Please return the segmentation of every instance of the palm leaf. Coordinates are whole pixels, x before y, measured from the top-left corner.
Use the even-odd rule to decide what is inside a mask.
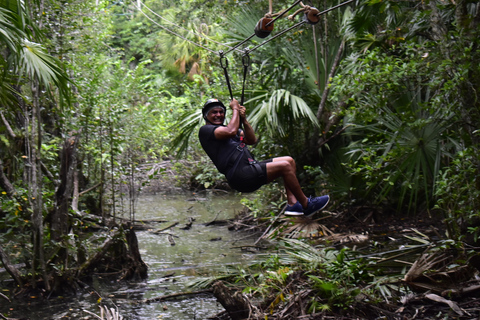
[[[45,51],[40,44],[24,39],[21,44],[22,50],[20,58],[21,72],[23,71],[32,78],[37,77],[43,84],[47,84],[54,82],[57,86],[61,86],[60,82],[63,80],[68,80],[62,69],[59,67],[60,63],[57,59],[45,52]]]
[[[173,149],[178,149],[177,157],[179,157],[188,149],[189,143],[194,133],[198,132],[200,127],[203,122],[202,114],[200,109],[195,109],[192,111],[185,112],[171,128],[172,132],[177,132],[177,134],[173,140],[171,144]]]
[[[296,121],[302,119],[307,120],[310,125],[318,126],[318,122],[315,115],[305,101],[301,98],[284,89],[274,90],[269,96],[269,93],[259,96],[247,102],[250,103],[256,100],[264,100],[252,111],[250,120],[255,127],[257,126],[264,125],[271,134],[277,133],[282,137],[292,133],[297,125]]]

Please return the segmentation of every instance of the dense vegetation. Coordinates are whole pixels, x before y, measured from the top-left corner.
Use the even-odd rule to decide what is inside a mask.
[[[229,95],[218,55],[219,50],[228,50],[251,35],[258,20],[268,11],[268,1],[183,1],[175,4],[163,1],[128,1],[0,0],[0,257],[4,265],[27,261],[28,271],[11,275],[19,285],[43,286],[47,291],[62,290],[57,283],[82,269],[80,261],[86,261],[88,238],[78,236],[95,216],[105,223],[120,213],[133,215],[135,198],[143,182],[163,173],[156,169],[148,178],[139,174],[138,166],[174,159],[173,154],[195,165],[176,164],[191,188],[216,188],[223,181],[200,149],[195,135],[201,122],[199,106],[212,95],[228,102]],[[330,193],[337,211],[351,212],[367,207],[381,217],[392,214],[413,217],[427,213],[443,220],[448,239],[476,241],[480,233],[480,151],[480,100],[477,93],[480,86],[480,5],[478,1],[416,1],[364,0],[353,2],[320,16],[319,24],[305,24],[259,47],[263,40],[255,37],[227,55],[234,96],[239,98],[243,79],[242,50],[250,46],[251,61],[245,96],[247,112],[261,139],[254,151],[258,159],[291,154],[299,163],[299,177],[310,194]],[[245,202],[261,217],[280,210],[284,195],[265,196],[272,188],[266,188]],[[285,17],[275,22],[275,31],[284,30],[295,23]],[[310,4],[322,11],[341,2],[326,1]],[[317,273],[308,278],[321,290],[328,290]],[[289,7],[291,3],[283,1],[273,3],[273,13]],[[277,260],[272,268],[281,270]],[[302,12],[292,20],[303,19]]]

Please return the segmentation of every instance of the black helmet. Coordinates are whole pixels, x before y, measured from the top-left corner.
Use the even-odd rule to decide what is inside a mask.
[[[204,119],[206,119],[206,117],[209,111],[214,107],[220,107],[224,109],[224,112],[226,112],[226,108],[222,102],[220,100],[212,98],[212,99],[207,100],[202,109],[202,114]]]

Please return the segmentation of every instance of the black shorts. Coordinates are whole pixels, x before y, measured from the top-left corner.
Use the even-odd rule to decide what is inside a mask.
[[[266,164],[273,161],[270,158],[269,160],[261,161],[254,164],[243,163],[237,167],[235,172],[228,182],[231,187],[237,191],[246,193],[255,191],[267,183],[267,175]]]

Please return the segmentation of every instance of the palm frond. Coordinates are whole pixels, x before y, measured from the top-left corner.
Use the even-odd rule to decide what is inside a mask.
[[[47,53],[40,44],[24,39],[21,44],[22,50],[20,58],[20,73],[26,72],[25,73],[32,78],[36,76],[42,83],[47,84],[54,82],[58,84],[61,79],[65,77],[63,71],[59,66],[59,61]]]
[[[177,157],[179,157],[188,149],[189,143],[192,138],[192,135],[197,132],[203,121],[200,109],[194,109],[193,111],[189,111],[184,113],[178,120],[170,129],[174,132],[178,132],[171,144],[172,148],[178,150]]]
[[[336,256],[333,251],[329,251],[324,249],[325,248],[318,249],[303,241],[295,239],[283,239],[285,244],[284,248],[287,254],[296,261],[287,261],[286,257],[284,262],[288,262],[292,264],[296,262],[306,263],[314,267],[321,265],[329,261],[336,259]]]
[[[254,126],[264,125],[270,133],[276,133],[283,137],[292,132],[297,125],[296,121],[303,119],[308,121],[308,123],[314,126],[318,126],[318,122],[315,115],[311,109],[303,99],[284,89],[278,89],[273,91],[270,95],[268,93],[258,97],[254,100],[264,100],[252,111],[250,120]],[[247,101],[252,102],[253,100]]]

